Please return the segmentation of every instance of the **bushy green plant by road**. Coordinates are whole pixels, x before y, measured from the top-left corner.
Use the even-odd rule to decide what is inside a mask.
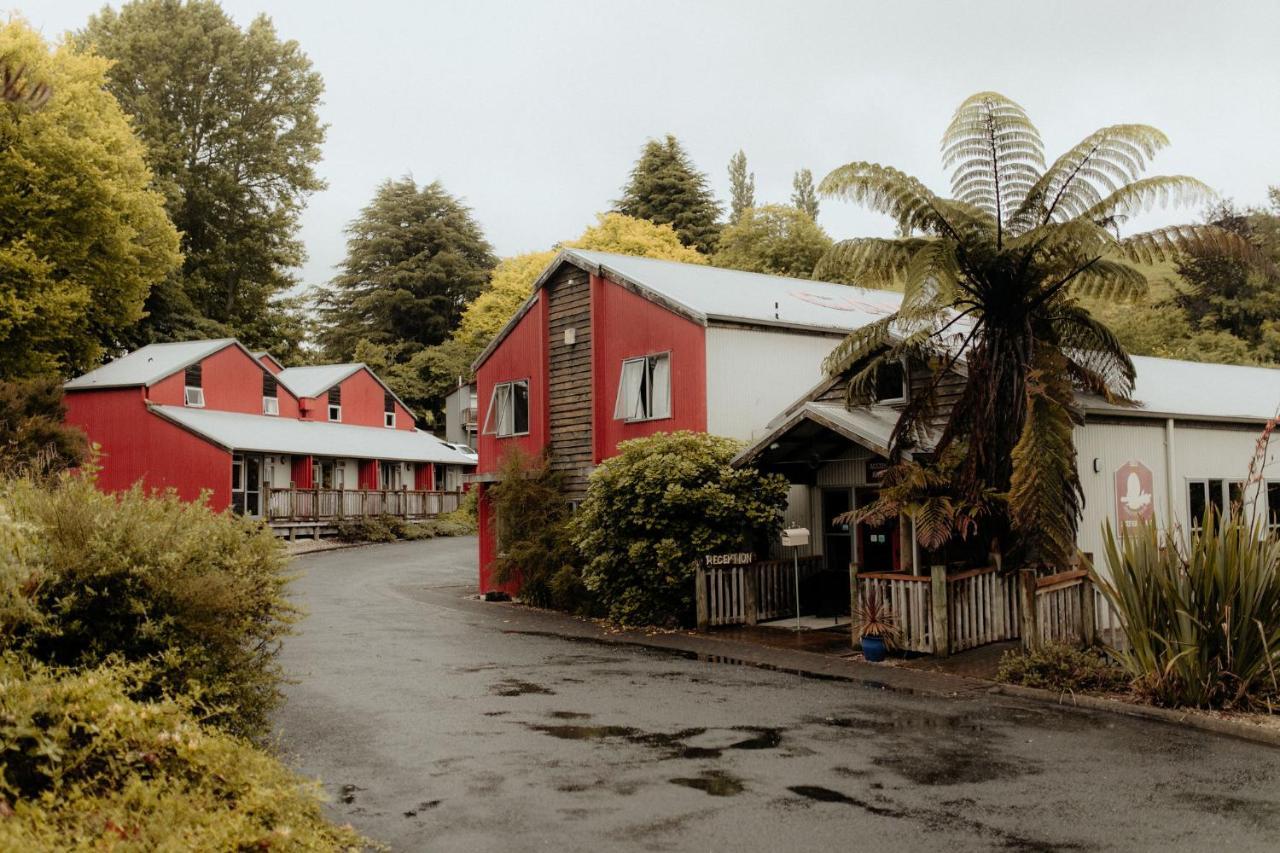
[[[1130,682],[1124,670],[1108,660],[1095,649],[1080,649],[1066,644],[1050,644],[1043,648],[1028,652],[1020,650],[1006,652],[1001,658],[997,674],[998,681],[1043,689],[1078,692],[1082,691],[1113,692],[1125,690]]]
[[[1130,531],[1120,540],[1108,525],[1105,548],[1111,578],[1096,577],[1096,582],[1122,617],[1128,648],[1118,653],[1119,660],[1135,679],[1135,688],[1156,704],[1230,708],[1271,707],[1280,690],[1280,540],[1264,535],[1257,522],[1235,514],[1221,520],[1211,512],[1185,548],[1176,534],[1159,532],[1154,525]]]
[[[409,521],[394,515],[366,516],[340,519],[336,522],[337,536],[343,542],[358,542],[381,543],[403,540],[415,540],[468,535],[476,533],[476,526],[473,515],[469,515],[464,508],[420,521]]]
[[[55,670],[9,653],[0,660],[0,849],[18,851],[114,850],[121,851],[342,850],[363,848],[363,841],[348,827],[335,827],[323,818],[318,788],[294,775],[273,758],[240,739],[197,722],[187,700],[138,701],[132,697],[149,678],[144,668],[106,665],[77,672]]]
[[[740,443],[723,437],[683,431],[621,442],[618,455],[602,463],[591,476],[588,494],[572,522],[575,541],[584,558],[583,581],[611,618],[626,624],[688,625],[693,618],[694,575],[699,561],[706,555],[760,548],[781,528],[788,487],[783,477],[729,467]]]
[[[257,736],[266,732],[268,714],[280,700],[277,648],[296,614],[283,593],[288,580],[282,547],[265,527],[227,513],[215,513],[202,503],[186,503],[171,495],[147,496],[139,488],[117,495],[102,494],[88,478],[65,476],[50,487],[21,480],[0,484],[0,646],[58,666],[92,667],[108,660],[147,663],[147,674],[139,686],[139,698],[189,694],[203,718],[237,735]]]

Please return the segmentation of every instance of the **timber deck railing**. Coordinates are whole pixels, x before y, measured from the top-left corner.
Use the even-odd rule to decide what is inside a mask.
[[[795,580],[796,562],[790,559],[751,562],[743,565],[701,568],[697,570],[695,596],[698,630],[719,626],[744,624],[748,625],[795,614]],[[824,567],[823,557],[805,557],[798,561],[801,582]]]
[[[404,518],[426,518],[453,511],[459,506],[463,492],[413,490],[321,489],[270,488],[267,504],[267,522],[321,522],[349,518],[389,515]]]

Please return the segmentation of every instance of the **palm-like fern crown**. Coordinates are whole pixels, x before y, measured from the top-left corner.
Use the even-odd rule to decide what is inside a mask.
[[[1066,553],[1080,504],[1070,426],[1077,418],[1072,387],[1124,400],[1132,392],[1135,368],[1112,333],[1078,304],[1077,297],[1130,298],[1145,292],[1149,282],[1142,266],[1190,250],[1250,251],[1238,237],[1211,226],[1175,226],[1121,237],[1119,228],[1128,217],[1157,205],[1200,203],[1213,195],[1202,182],[1187,176],[1142,177],[1152,156],[1169,141],[1158,129],[1143,125],[1115,125],[1096,131],[1047,166],[1040,135],[1021,106],[999,94],[987,91],[968,98],[957,110],[942,139],[943,163],[952,170],[951,198],[940,197],[915,178],[880,164],[856,162],[835,169],[819,185],[823,195],[854,201],[893,217],[903,237],[852,239],[836,244],[819,265],[814,277],[839,276],[866,286],[902,287],[901,310],[850,335],[826,360],[829,374],[851,372],[848,395],[852,404],[870,399],[881,367],[905,359],[935,364],[940,375],[962,358],[968,362],[968,382],[935,445],[940,454],[959,441],[968,453],[956,474],[970,498],[988,489],[1009,490],[1010,514],[1032,524],[1057,507],[1073,519],[1046,551]],[[895,448],[918,440],[938,415],[933,409],[933,388],[914,389],[894,437]],[[1069,464],[1050,477],[1041,466],[1018,472],[1016,454],[1058,453]],[[1031,501],[1020,501],[1019,489],[1036,491]]]

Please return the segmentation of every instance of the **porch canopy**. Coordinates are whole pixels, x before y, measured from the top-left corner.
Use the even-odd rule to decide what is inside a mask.
[[[755,466],[761,470],[784,475],[793,484],[814,484],[819,468],[828,461],[844,457],[851,443],[862,447],[881,457],[888,457],[890,440],[900,414],[897,409],[884,405],[861,406],[851,410],[836,402],[807,401],[788,411],[766,436],[744,450],[732,462],[735,467]],[[903,452],[904,457],[910,458],[910,452]]]

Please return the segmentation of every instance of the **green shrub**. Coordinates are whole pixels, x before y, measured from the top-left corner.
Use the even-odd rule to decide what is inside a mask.
[[[335,827],[323,817],[318,787],[299,778],[246,741],[197,723],[189,708],[176,701],[139,702],[129,697],[147,677],[141,667],[105,666],[78,672],[57,671],[10,653],[0,659],[0,818],[0,849],[30,851],[103,850],[356,850],[365,844],[349,827]]]
[[[1153,524],[1130,531],[1120,542],[1108,524],[1105,545],[1111,578],[1095,580],[1122,618],[1128,647],[1117,654],[1120,662],[1134,677],[1137,690],[1157,704],[1231,708],[1262,706],[1277,697],[1277,671],[1280,667],[1280,541],[1262,531],[1259,520],[1242,520],[1237,513],[1222,521],[1211,512],[1185,549],[1178,534],[1160,534]]]
[[[765,548],[782,523],[788,487],[784,478],[728,465],[740,446],[735,440],[710,435],[683,431],[622,442],[617,455],[601,464],[591,476],[588,495],[573,520],[574,539],[585,559],[583,581],[587,590],[598,598],[610,617],[625,624],[691,624],[693,616],[694,576],[698,563],[705,555]]]
[[[997,674],[997,681],[1063,692],[1114,692],[1126,690],[1130,680],[1124,671],[1095,650],[1084,650],[1065,644],[1051,644],[1033,652],[1010,650],[1001,657]]]
[[[586,606],[585,598],[578,594],[582,587],[572,581],[578,574],[579,556],[573,545],[569,527],[571,510],[564,496],[563,475],[549,465],[546,458],[535,458],[514,450],[507,453],[500,462],[497,482],[488,487],[487,495],[493,509],[498,554],[494,561],[494,577],[500,584],[519,579],[521,598],[536,606],[578,611]]]
[[[345,542],[385,543],[400,540],[415,540],[475,534],[476,527],[473,521],[455,512],[419,521],[408,521],[397,516],[386,515],[339,519],[335,525],[338,539]]]
[[[171,495],[149,496],[136,488],[118,495],[103,494],[86,478],[66,475],[45,486],[22,480],[0,484],[0,589],[1,647],[25,652],[42,662],[65,666],[95,666],[108,659],[149,663],[149,676],[139,687],[139,698],[189,694],[210,722],[235,733],[253,736],[266,732],[269,713],[281,699],[277,649],[296,614],[283,595],[287,581],[283,548],[265,527],[230,514],[212,512],[202,503],[186,503]]]

